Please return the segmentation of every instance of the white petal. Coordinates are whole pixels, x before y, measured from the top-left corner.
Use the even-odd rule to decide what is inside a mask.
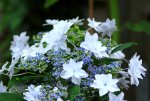
[[[99,95],[102,96],[108,93],[108,90],[106,89],[100,89],[99,91]]]
[[[77,74],[76,72],[74,76],[77,78],[84,78],[88,77],[88,75],[85,71],[81,69],[82,70],[77,71]]]
[[[109,101],[115,101],[116,97],[116,95],[110,92],[109,95]]]
[[[68,79],[73,76],[73,73],[71,72],[67,72],[64,70],[63,70],[60,75],[62,78],[67,79]]]
[[[71,79],[74,84],[76,84],[80,85],[81,78],[77,78],[73,76],[72,79]]]

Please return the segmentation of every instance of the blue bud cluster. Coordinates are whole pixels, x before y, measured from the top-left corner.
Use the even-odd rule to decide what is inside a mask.
[[[28,57],[26,61],[25,62],[21,62],[18,66],[18,68],[29,70],[38,71],[41,73],[42,71],[46,70],[47,66],[48,68],[48,63],[50,62],[47,57],[41,54],[37,53],[35,57]]]
[[[102,66],[89,65],[88,67],[89,73],[90,71],[90,76],[93,77],[97,74],[105,74],[106,72],[105,73],[105,68]]]
[[[63,65],[67,60],[65,57],[69,56],[68,55],[67,51],[62,49],[60,49],[56,51],[54,50],[52,50],[47,52],[47,56],[50,61],[50,63],[52,66],[52,71],[53,69],[52,76],[59,77],[62,70]]]
[[[59,98],[61,98],[65,96],[67,96],[67,91],[64,90],[59,88],[56,90],[55,91],[53,87],[49,85],[45,85],[42,89],[41,92],[42,92],[40,96],[39,97],[40,101],[55,101]]]
[[[81,81],[81,86],[90,86],[93,82],[94,78],[93,77],[89,77],[84,79]]]

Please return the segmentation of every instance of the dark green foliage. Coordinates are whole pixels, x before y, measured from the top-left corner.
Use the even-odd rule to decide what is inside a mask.
[[[44,5],[45,8],[47,8],[51,6],[57,2],[59,1],[57,0],[46,0],[46,1]]]
[[[25,101],[23,98],[23,96],[19,94],[5,93],[0,93],[0,101]]]
[[[116,48],[112,50],[111,54],[115,53],[115,52],[124,50],[125,49],[136,45],[138,44],[134,42],[130,42],[128,43],[122,44],[117,47]]]
[[[68,90],[69,98],[70,101],[73,101],[77,95],[78,96],[80,93],[80,87],[76,85],[73,85],[75,86],[71,86]]]

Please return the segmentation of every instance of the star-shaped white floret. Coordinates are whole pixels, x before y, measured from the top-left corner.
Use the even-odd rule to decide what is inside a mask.
[[[88,74],[82,69],[83,61],[78,62],[74,62],[76,61],[72,59],[71,58],[68,64],[63,64],[63,71],[61,72],[61,76],[63,79],[67,79],[71,78],[71,79],[74,84],[78,84],[79,86],[81,79],[81,78],[85,78],[88,77]]]
[[[69,22],[73,23],[73,24],[81,26],[79,25],[83,25],[82,19],[80,20],[79,21],[79,17],[75,17],[77,18],[70,19]]]
[[[40,85],[36,87],[35,86],[31,84],[30,87],[29,85],[27,90],[26,88],[27,92],[24,92],[23,95],[25,95],[24,99],[28,101],[42,101],[39,99],[39,95],[40,96],[42,92],[41,91],[42,86]]]
[[[126,101],[128,100],[123,100],[124,98],[124,93],[122,91],[117,97],[115,94],[111,93],[109,93],[109,101]]]
[[[136,56],[138,55],[136,53],[130,60],[128,66],[129,64],[129,67],[128,72],[131,77],[130,76],[131,80],[131,86],[133,84],[137,86],[139,85],[139,81],[138,78],[141,79],[143,79],[142,75],[145,76],[146,72],[145,74],[146,69],[142,66],[142,60],[140,60],[140,56]]]
[[[27,42],[29,39],[29,38],[30,37],[26,36],[26,32],[22,32],[20,35],[20,36],[15,35],[13,38],[13,42],[12,40],[10,49],[12,52],[12,57],[15,58],[20,58],[21,54],[22,54],[22,50],[28,45]]]
[[[68,49],[65,40],[66,42],[67,36],[65,35],[70,28],[70,27],[74,24],[67,21],[62,21],[64,20],[60,21],[56,24],[52,27],[54,27],[51,31],[47,32],[44,34],[42,40],[41,38],[41,43],[39,44],[43,44],[45,41],[47,44],[47,46],[45,47],[47,51],[52,49],[52,48],[56,50],[60,49],[59,48],[68,50],[66,49]]]
[[[102,36],[107,35],[110,37],[111,37],[112,33],[117,30],[116,26],[115,19],[111,20],[107,19],[106,22],[101,23],[101,25],[99,25],[98,30],[98,32],[102,32]]]
[[[100,22],[95,21],[94,17],[93,19],[88,18],[87,20],[88,22],[88,26],[95,29],[97,32],[98,30],[98,26],[102,23]]]
[[[112,75],[110,74],[97,74],[95,75],[95,79],[93,83],[94,84],[89,85],[92,87],[96,89],[99,89],[99,95],[102,96],[106,94],[110,91],[111,92],[119,91],[120,90],[117,85],[118,79],[112,79]]]
[[[7,91],[7,87],[3,85],[3,82],[1,80],[0,85],[0,93],[3,93]]]
[[[103,44],[99,41],[98,40],[98,35],[96,33],[92,35],[91,36],[89,32],[86,32],[84,43],[83,41],[80,45],[80,47],[81,47],[94,53],[95,56],[100,58],[104,57],[108,57],[108,54],[106,53],[107,47],[101,45]]]
[[[45,54],[47,52],[46,48],[44,48],[42,44],[37,45],[39,44],[35,44],[29,47],[28,45],[24,50],[23,48],[23,50],[21,58],[22,56],[25,61],[28,57],[34,57],[38,54],[36,53]]]

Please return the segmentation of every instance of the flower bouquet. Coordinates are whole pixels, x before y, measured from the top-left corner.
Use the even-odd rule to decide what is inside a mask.
[[[142,61],[136,53],[129,61],[125,59],[125,55],[122,51],[127,48],[128,48],[137,44],[133,42],[122,44],[118,44],[111,39],[112,33],[117,30],[115,23],[115,20],[111,20],[107,19],[106,22],[98,22],[93,19],[88,18],[87,21],[78,18],[67,20],[46,20],[46,24],[44,26],[48,25],[53,27],[50,31],[44,32],[39,32],[37,35],[33,36],[33,40],[29,42],[29,36],[26,35],[26,32],[22,32],[19,36],[15,35],[12,42],[10,47],[12,58],[11,62],[6,62],[2,67],[0,71],[0,101],[65,101],[124,101],[124,95],[123,90],[129,88],[129,84],[139,86],[139,81],[145,74],[146,69],[142,65]],[[83,30],[83,22],[87,22],[88,26],[87,30]],[[122,63],[127,64],[126,67],[122,68]]]

